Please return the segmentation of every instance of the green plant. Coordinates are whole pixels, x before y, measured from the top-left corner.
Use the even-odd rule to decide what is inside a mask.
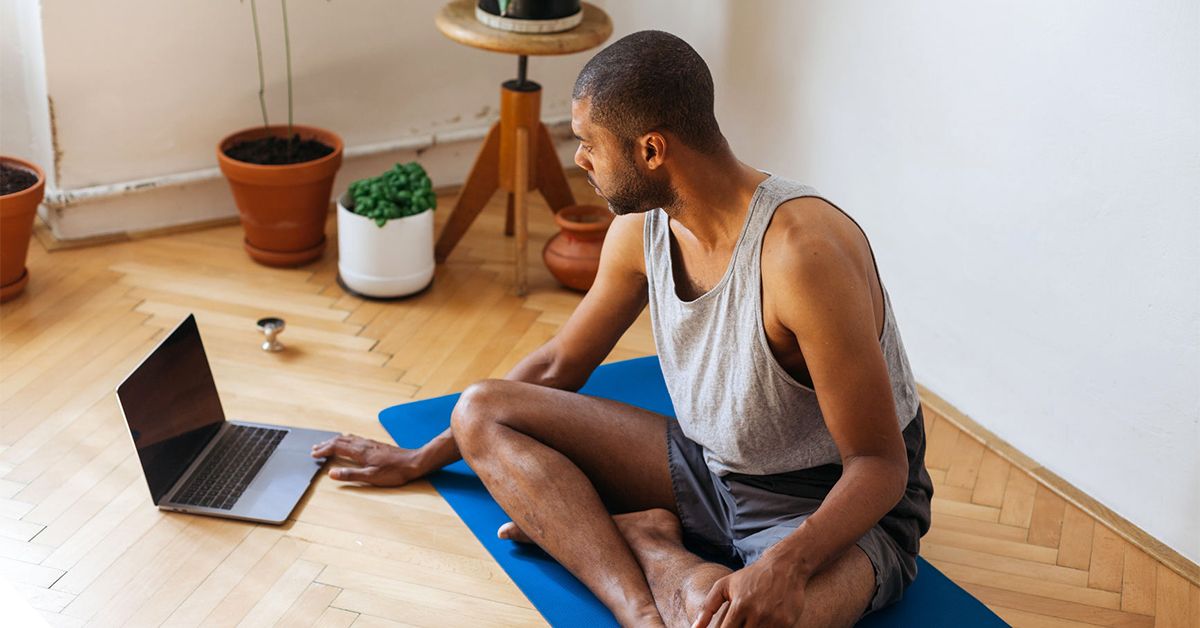
[[[353,202],[352,206],[347,208],[357,214],[372,219],[381,229],[389,219],[415,215],[436,208],[436,196],[433,191],[431,181],[422,166],[415,161],[402,164],[397,163],[391,169],[376,177],[358,180],[350,184],[349,192]]]

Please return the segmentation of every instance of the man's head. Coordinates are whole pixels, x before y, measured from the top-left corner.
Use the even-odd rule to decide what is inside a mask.
[[[602,50],[583,67],[573,90],[572,127],[580,142],[575,162],[588,172],[589,179],[618,215],[671,206],[677,197],[666,169],[662,167],[667,159],[686,152],[713,156],[728,149],[713,113],[714,91],[712,78],[706,63],[692,47],[678,37],[661,31],[641,31],[624,37]]]

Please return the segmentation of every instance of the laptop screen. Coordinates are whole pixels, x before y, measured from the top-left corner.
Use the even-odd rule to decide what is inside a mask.
[[[190,314],[117,388],[119,403],[127,421],[155,504],[159,502],[217,432],[225,419],[194,317]]]

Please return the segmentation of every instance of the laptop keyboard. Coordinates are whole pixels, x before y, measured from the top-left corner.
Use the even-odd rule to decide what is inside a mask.
[[[227,510],[231,509],[288,432],[284,430],[237,425],[230,425],[199,467],[189,478],[184,486],[171,501],[178,504],[192,505]]]

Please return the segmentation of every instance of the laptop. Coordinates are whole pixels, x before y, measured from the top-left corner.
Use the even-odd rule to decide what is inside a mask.
[[[338,434],[334,432],[249,422],[226,421],[194,316],[189,314],[117,388],[116,394],[140,460],[153,502],[162,510],[182,512],[278,524],[286,520],[326,459],[311,457],[311,447]]]

